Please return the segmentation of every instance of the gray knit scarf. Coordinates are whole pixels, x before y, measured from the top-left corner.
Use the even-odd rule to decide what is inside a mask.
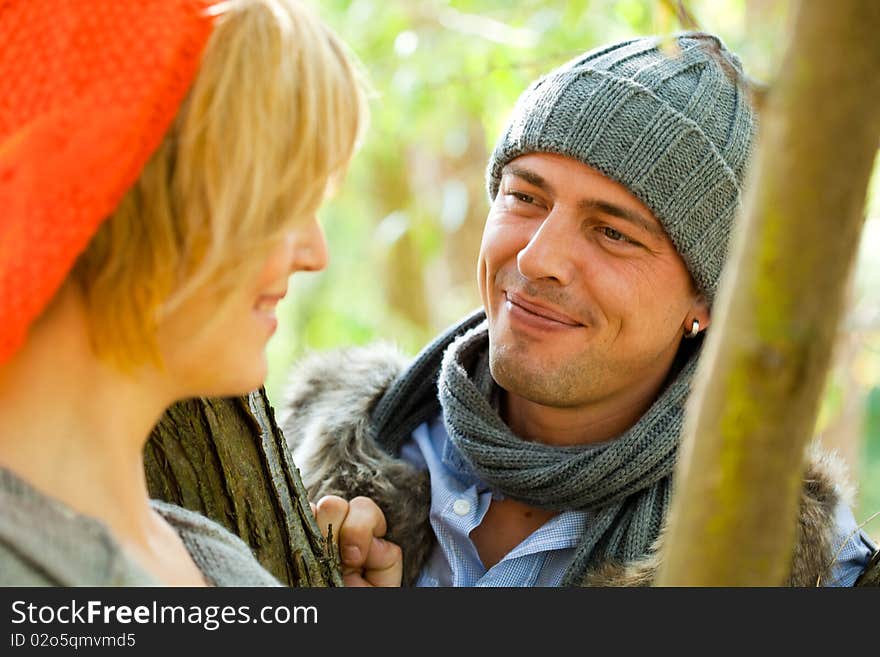
[[[476,313],[438,339],[418,356],[415,362],[392,386],[373,412],[374,437],[388,450],[395,453],[414,427],[441,411],[452,443],[461,452],[478,477],[503,494],[533,506],[559,510],[582,509],[591,512],[587,528],[561,584],[578,585],[590,569],[607,560],[626,562],[644,556],[659,532],[669,505],[671,480],[684,414],[684,407],[697,361],[699,342],[689,340],[660,396],[639,422],[617,438],[600,444],[574,447],[556,447],[523,440],[512,433],[497,412],[498,388],[488,370],[488,332],[483,313]]]

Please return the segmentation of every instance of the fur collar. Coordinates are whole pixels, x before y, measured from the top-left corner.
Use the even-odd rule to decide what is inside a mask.
[[[404,557],[404,584],[414,582],[433,545],[434,537],[429,521],[430,487],[427,473],[389,455],[376,445],[370,434],[370,412],[392,381],[407,365],[406,359],[390,346],[379,345],[367,348],[351,348],[313,356],[303,362],[293,371],[281,415],[281,426],[310,498],[315,501],[326,495],[338,495],[347,499],[362,496],[371,497],[384,512],[388,528],[387,538],[401,546]]]
[[[371,497],[385,513],[388,526],[388,539],[401,546],[404,556],[404,585],[412,585],[434,545],[435,538],[429,522],[430,488],[427,473],[383,452],[372,440],[370,432],[370,413],[389,385],[407,366],[408,360],[390,345],[379,344],[370,347],[352,348],[311,355],[294,368],[285,397],[281,425],[310,498],[316,500],[325,495],[334,494],[350,499],[361,495]],[[820,575],[826,576],[837,546],[833,546],[835,509],[841,501],[850,502],[850,495],[842,465],[831,455],[813,447],[804,481],[796,545],[789,584],[793,586],[815,586]],[[663,537],[662,532],[648,556],[626,564],[606,563],[586,575],[584,586],[649,586],[656,574]]]

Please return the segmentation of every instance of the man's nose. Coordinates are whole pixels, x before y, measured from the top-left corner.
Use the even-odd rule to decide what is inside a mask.
[[[312,216],[306,224],[298,231],[295,239],[291,263],[291,272],[300,271],[320,271],[326,268],[329,258],[326,240],[323,230],[316,216]]]
[[[528,280],[552,280],[562,285],[567,285],[573,280],[575,267],[571,254],[571,250],[577,241],[572,222],[561,212],[554,208],[538,226],[526,245],[517,255],[517,264],[519,272]]]

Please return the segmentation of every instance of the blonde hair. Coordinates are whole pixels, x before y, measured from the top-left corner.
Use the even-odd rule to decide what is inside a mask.
[[[299,0],[232,0],[211,6],[217,18],[193,86],[163,142],[112,216],[102,225],[71,273],[86,299],[92,341],[98,354],[126,368],[147,360],[160,363],[156,335],[159,320],[196,292],[215,288],[219,299],[246,273],[259,266],[261,257],[297,220],[312,216],[323,199],[327,186],[343,175],[367,122],[366,84],[347,48],[312,11]]]

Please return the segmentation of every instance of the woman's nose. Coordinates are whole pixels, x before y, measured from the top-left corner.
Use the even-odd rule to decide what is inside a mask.
[[[327,267],[329,256],[325,236],[316,216],[312,216],[305,226],[298,231],[294,242],[293,255],[291,263],[291,272],[300,271],[320,271]]]

